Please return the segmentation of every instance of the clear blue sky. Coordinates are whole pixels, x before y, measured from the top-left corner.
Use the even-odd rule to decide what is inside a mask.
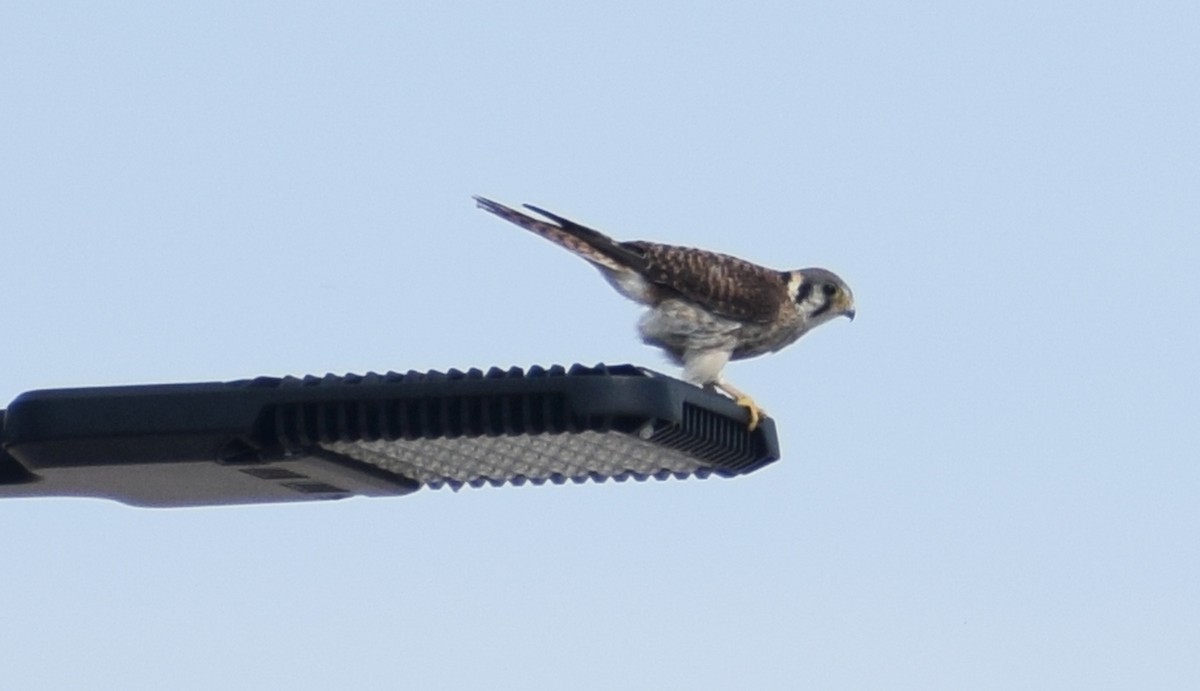
[[[0,404],[35,388],[497,365],[629,362],[675,371],[633,335],[637,308],[621,299],[583,262],[472,207],[470,194],[541,205],[623,237],[700,245],[784,268],[826,265],[853,285],[860,316],[822,328],[785,352],[726,369],[778,420],[785,459],[744,479],[423,492],[402,499],[212,509],[144,510],[92,499],[0,501],[1,672],[9,688],[437,688],[1192,689],[1200,687],[1200,461],[1197,444],[1200,321],[1200,7],[1195,3],[981,3],[557,3],[106,3],[5,2],[0,9],[0,273],[5,291]]]

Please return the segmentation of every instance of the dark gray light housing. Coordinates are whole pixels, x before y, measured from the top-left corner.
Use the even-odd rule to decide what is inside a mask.
[[[33,496],[103,497],[141,506],[178,506],[334,499],[357,495],[395,497],[426,487],[532,484],[720,475],[728,477],[753,471],[779,458],[778,441],[770,418],[750,433],[746,411],[724,397],[633,365],[575,367],[397,373],[294,378],[260,378],[235,382],[47,390],[22,393],[0,415],[0,497]]]

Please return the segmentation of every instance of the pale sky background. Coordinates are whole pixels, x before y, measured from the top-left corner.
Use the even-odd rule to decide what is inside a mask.
[[[0,672],[7,688],[976,689],[1200,689],[1200,365],[1200,5],[1194,2],[1009,2],[521,3],[3,3],[0,7],[0,271],[4,289],[0,406],[28,389],[392,370],[631,362],[678,373],[633,335],[637,312],[581,261],[472,207],[470,194],[537,204],[625,238],[695,244],[785,268],[818,265],[837,270],[854,287],[860,316],[822,328],[786,351],[726,369],[778,421],[784,460],[742,479],[418,492],[407,498],[159,511],[82,498],[0,501]]]

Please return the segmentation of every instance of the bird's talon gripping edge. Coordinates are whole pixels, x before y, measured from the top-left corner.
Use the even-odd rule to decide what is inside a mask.
[[[761,419],[764,415],[764,411],[749,397],[744,395],[737,398],[735,401],[737,405],[746,408],[749,414],[749,423],[748,428],[751,433],[757,428]]]

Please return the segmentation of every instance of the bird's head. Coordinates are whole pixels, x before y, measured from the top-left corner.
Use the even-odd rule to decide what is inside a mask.
[[[850,289],[842,279],[832,272],[822,268],[808,268],[789,272],[788,291],[800,311],[807,316],[810,326],[814,326],[843,315],[853,321],[855,314],[855,308],[853,295]]]

